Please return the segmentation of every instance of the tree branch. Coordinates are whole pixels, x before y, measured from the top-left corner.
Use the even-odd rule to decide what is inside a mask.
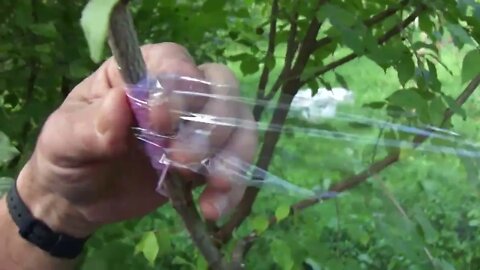
[[[277,105],[284,106],[292,101],[293,97],[301,86],[309,80],[301,81],[299,78],[302,71],[305,67],[311,54],[315,51],[316,39],[321,23],[314,17],[310,24],[305,37],[300,47],[298,56],[294,66],[289,73],[293,76],[285,82],[282,88],[282,94]],[[231,234],[235,228],[239,226],[250,213],[253,204],[260,190],[256,188],[248,188],[241,202],[239,207],[228,222],[217,232],[216,238],[223,242],[230,238]],[[281,133],[279,132],[266,132],[264,143],[260,152],[257,166],[266,170],[269,165]],[[404,20],[393,27],[378,39],[378,44],[383,44],[403,30],[418,17],[418,15],[426,9],[425,5],[421,5]],[[310,79],[317,77],[333,69],[358,57],[359,56],[353,53],[343,58],[329,64],[317,72]],[[275,110],[271,124],[280,125],[284,122],[289,110]],[[382,17],[387,15],[376,17],[375,21]],[[354,178],[350,184],[355,185]],[[326,1],[319,1],[320,5]],[[396,159],[393,155],[390,159]]]
[[[270,69],[268,63],[274,56],[276,39],[277,25],[278,12],[279,12],[278,0],[273,0],[271,11],[269,39],[268,42],[267,50],[264,61],[264,66],[260,78],[257,93],[257,99],[264,99],[264,95],[266,86],[268,82],[269,78]]]
[[[265,135],[264,143],[260,151],[259,158],[257,162],[257,166],[265,170],[267,170],[273,155],[276,144],[280,137],[281,132],[274,131],[273,126],[282,126],[288,114],[288,110],[280,109],[283,105],[292,103],[294,93],[300,86],[300,79],[295,79],[286,82],[282,88],[282,93],[277,102],[277,108],[274,112],[269,128]],[[230,238],[232,233],[243,221],[251,212],[252,206],[258,194],[259,189],[252,187],[248,187],[237,209],[230,219],[217,233],[215,238],[224,243]],[[306,34],[300,46],[298,56],[293,67],[290,72],[297,73],[304,69],[312,52],[313,52],[316,38],[322,23],[314,15],[306,32]],[[328,0],[319,0],[317,4],[317,9]]]
[[[206,226],[197,210],[192,197],[191,189],[187,184],[187,182],[175,175],[170,174],[169,181],[165,181],[168,192],[174,208],[181,217],[185,226],[190,233],[192,240],[200,250],[209,265],[210,269],[217,270],[228,269],[224,262],[221,254],[218,249],[213,243],[211,238],[207,230]]]
[[[118,2],[113,10],[110,18],[109,37],[109,45],[118,65],[123,79],[126,83],[135,84],[146,77],[146,66],[142,55],[131,15],[128,9],[126,0]],[[208,263],[212,270],[221,270],[226,269],[223,259],[220,252],[214,244],[192,200],[191,189],[187,187],[186,181],[175,174],[171,173],[166,182],[167,187],[167,191],[174,207],[182,219],[193,240]]]
[[[348,177],[333,185],[329,190],[331,192],[340,193],[354,188],[363,183],[372,176],[377,174],[399,161],[400,153],[398,150],[371,165],[365,170],[355,175]],[[258,237],[257,233],[253,232],[238,242],[234,250],[235,258],[236,261],[232,261],[232,265],[236,265],[242,262],[245,255],[251,247],[253,243]],[[480,74],[478,74],[468,85],[457,98],[455,102],[458,107],[462,106],[480,85]],[[325,197],[323,198],[312,198],[301,201],[291,206],[289,216],[299,212],[320,202],[330,199],[332,197]],[[429,134],[415,136],[412,141],[414,148],[416,148],[428,139],[429,135],[435,133],[435,130],[430,130]],[[441,127],[450,120],[453,115],[452,109],[448,109],[444,112],[444,116],[440,126]],[[275,217],[271,217],[269,221],[269,228],[278,222]]]
[[[298,0],[294,3],[294,14],[291,20],[289,35],[287,42],[286,56],[285,57],[284,64],[280,73],[280,74],[275,81],[268,94],[260,99],[257,94],[257,100],[265,100],[267,101],[272,99],[274,95],[278,92],[282,84],[284,75],[290,70],[292,65],[295,54],[297,52],[298,46],[296,39],[298,27],[297,23],[298,17],[298,10],[297,12],[298,4]],[[253,109],[253,114],[256,121],[260,120],[262,114],[264,110],[264,106],[261,102],[257,102]],[[265,90],[264,88],[262,95],[264,95]],[[261,77],[260,81],[263,79]],[[264,87],[266,87],[266,83]]]

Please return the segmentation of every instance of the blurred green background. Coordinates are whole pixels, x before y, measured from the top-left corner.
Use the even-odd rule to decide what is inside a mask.
[[[298,88],[338,86],[345,84],[355,95],[355,105],[338,107],[339,112],[351,117],[351,124],[332,119],[320,124],[307,123],[292,116],[285,121],[289,125],[320,129],[326,132],[338,131],[363,136],[374,142],[389,138],[407,144],[412,134],[393,134],[387,129],[352,125],[354,116],[387,121],[406,127],[423,127],[434,124],[450,105],[447,100],[455,98],[466,87],[465,73],[480,73],[480,64],[466,64],[466,59],[480,59],[478,51],[480,5],[478,1],[399,1],[381,0],[360,2],[344,0],[329,1],[329,14],[322,13],[314,1],[279,1],[276,49],[272,60],[266,58],[273,1],[158,1],[132,1],[132,9],[141,43],[172,41],[185,45],[199,62],[215,61],[225,63],[234,70],[241,83],[242,94],[254,100],[265,63],[270,64],[268,90],[282,74],[292,14],[298,14],[296,42],[302,42],[309,24],[315,17],[326,21],[315,38],[331,37],[333,45],[314,51],[301,71],[303,75],[353,52],[360,54],[357,58],[303,84]],[[431,153],[421,149],[413,151],[403,148],[400,161],[353,189],[343,193],[338,197],[311,207],[270,227],[267,220],[272,216],[283,217],[291,204],[303,199],[286,193],[264,189],[255,203],[253,212],[221,250],[230,255],[238,241],[255,229],[260,235],[246,257],[246,269],[480,269],[479,163],[477,159],[454,153]],[[6,190],[31,153],[41,125],[74,86],[97,67],[90,59],[87,45],[79,24],[81,13],[86,1],[13,1],[5,0],[0,11],[0,172],[0,189]],[[205,261],[196,250],[172,208],[167,206],[144,218],[106,226],[90,240],[82,269],[206,269]],[[384,157],[391,149],[380,145],[307,136],[293,130],[282,134],[268,171],[301,187],[326,189],[346,177],[364,170],[375,160]],[[452,119],[450,129],[460,134],[454,142],[428,141],[426,145],[435,149],[445,146],[460,150],[464,141],[478,142],[479,136],[477,123],[480,119],[479,94],[475,93]],[[425,100],[402,101],[428,113],[408,118],[391,116],[386,106],[375,108],[364,106],[372,103],[401,104],[386,100],[401,89],[422,93]],[[423,4],[425,8],[419,19],[419,25],[407,27],[385,45],[376,45],[376,39]],[[400,5],[400,9],[380,24],[364,28],[363,21],[383,11]],[[272,112],[267,110],[260,121],[268,123]],[[401,65],[406,58],[412,62],[413,70]],[[397,106],[398,111],[404,113],[412,107]],[[437,97],[441,108],[432,105]],[[427,39],[420,37],[420,32],[426,33]],[[419,48],[427,52],[419,56]]]

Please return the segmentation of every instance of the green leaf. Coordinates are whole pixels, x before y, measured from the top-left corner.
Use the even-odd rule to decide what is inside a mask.
[[[179,256],[175,256],[172,261],[172,264],[175,265],[186,265],[191,266],[194,270],[195,266],[195,265],[192,264],[192,263],[188,261],[184,258]]]
[[[1,196],[7,192],[10,188],[14,182],[14,179],[6,177],[0,177],[0,196]]]
[[[276,60],[274,56],[272,55],[268,55],[266,58],[266,64],[269,70],[273,70],[276,64]]]
[[[29,28],[34,34],[45,37],[49,38],[53,38],[57,36],[59,34],[58,33],[53,22],[48,22],[50,23],[34,24],[29,26]]]
[[[7,163],[20,153],[19,152],[14,146],[13,147],[9,139],[4,133],[0,131],[0,166],[1,166]]]
[[[278,265],[282,269],[288,270],[293,269],[294,263],[289,245],[284,241],[278,239],[274,239],[276,240],[273,240],[270,246],[270,251],[274,260]]]
[[[244,55],[244,56],[241,62],[240,68],[243,74],[246,75],[253,74],[259,70],[259,64],[258,59],[251,55]]]
[[[81,25],[89,47],[91,59],[96,63],[100,62],[101,60],[108,31],[110,16],[113,8],[118,1],[119,0],[90,0],[90,1],[83,10],[81,20]]]
[[[388,102],[393,105],[408,109],[421,109],[426,108],[427,103],[426,102],[422,96],[414,89],[407,89],[403,90],[403,89],[395,92],[389,97],[387,99]]]
[[[197,258],[196,265],[195,269],[200,270],[208,270],[208,264],[205,258],[200,254],[198,254]]]
[[[426,242],[430,244],[432,244],[436,242],[439,236],[439,235],[437,231],[433,226],[422,210],[417,207],[416,207],[413,212],[414,212],[414,216],[417,222],[421,227]]]
[[[362,107],[365,107],[375,109],[380,109],[384,107],[387,103],[383,101],[373,101],[375,102],[371,102],[363,104]]]
[[[256,217],[252,219],[251,224],[252,224],[252,228],[260,234],[266,230],[268,228],[269,224],[269,220],[264,216],[256,216]]]
[[[351,12],[336,5],[330,4],[325,4],[317,13],[317,17],[321,22],[323,18],[328,18],[333,26],[343,28],[347,28],[353,26],[356,22],[355,16]]]
[[[464,83],[468,82],[473,79],[476,75],[480,74],[480,50],[476,49],[475,49],[473,50],[472,50],[466,54],[463,60],[462,67],[462,83]]]
[[[429,33],[431,33],[433,30],[435,25],[434,24],[431,19],[431,18],[428,13],[423,13],[418,17],[419,25],[419,29],[424,32]]]
[[[412,58],[410,57],[404,57],[397,63],[396,68],[397,72],[399,81],[403,87],[415,74],[415,65]]]
[[[446,27],[448,29],[452,36],[453,40],[460,49],[463,45],[469,44],[467,45],[475,45],[475,44],[472,38],[466,31],[463,27],[457,24],[447,24]]]
[[[276,209],[275,213],[275,217],[277,220],[278,221],[282,220],[288,216],[290,212],[290,205],[286,204],[282,204]]]
[[[159,253],[159,248],[158,241],[156,235],[153,231],[152,231],[145,233],[140,241],[135,248],[136,253],[141,252],[150,264],[153,265]]]
[[[441,97],[437,96],[429,103],[429,113],[431,121],[431,122],[434,126],[438,126],[440,125],[442,120],[443,120],[445,109],[446,111],[447,106],[446,104]]]

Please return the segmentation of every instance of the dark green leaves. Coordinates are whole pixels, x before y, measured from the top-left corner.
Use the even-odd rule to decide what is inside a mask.
[[[240,63],[240,68],[243,74],[246,75],[254,74],[256,72],[260,69],[260,59],[256,58],[254,55],[245,53],[241,53],[230,57],[231,62],[232,61],[239,61]],[[270,58],[268,62],[267,60],[267,64],[274,65],[274,62]]]
[[[417,92],[417,90],[412,88],[412,89],[399,90],[395,92],[389,97],[387,99],[390,104],[394,105],[408,109],[422,109],[426,107],[426,102],[424,98]]]
[[[399,81],[403,87],[410,79],[412,79],[415,73],[415,65],[412,58],[407,56],[405,57],[404,57],[397,63],[396,68],[398,76]]]
[[[48,38],[54,38],[56,37],[58,33],[53,22],[50,22],[48,23],[34,24],[29,26],[30,30],[37,35],[42,36]]]
[[[466,54],[463,60],[462,69],[462,83],[465,83],[473,79],[476,75],[480,74],[480,50],[476,49],[472,50]]]

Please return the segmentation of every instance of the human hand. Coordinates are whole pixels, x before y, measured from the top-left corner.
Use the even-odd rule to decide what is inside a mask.
[[[145,215],[165,203],[168,199],[155,192],[158,176],[130,129],[134,121],[125,92],[125,86],[114,60],[110,58],[95,72],[74,88],[64,102],[47,120],[41,131],[33,154],[19,175],[17,183],[20,195],[29,207],[34,216],[42,220],[53,229],[79,237],[89,235],[102,225]],[[224,66],[216,64],[196,65],[184,47],[171,43],[142,46],[142,51],[149,73],[155,74],[168,73],[203,79],[214,82],[238,86],[235,76]],[[178,118],[168,109],[180,108],[223,116],[252,120],[252,116],[246,107],[230,104],[226,101],[188,98],[164,101],[150,111],[151,127],[158,132],[168,132],[178,124]],[[247,162],[252,161],[257,141],[256,131],[229,127],[214,128],[209,138],[209,148],[189,155],[187,150],[171,158],[180,162],[198,161],[218,151],[226,151]],[[209,176],[200,199],[200,206],[206,219],[216,219],[236,206],[244,193],[244,186],[228,180],[228,175],[219,171]],[[177,148],[195,147],[187,135],[171,143]],[[199,91],[216,92],[213,88]],[[230,95],[237,95],[238,87]]]

